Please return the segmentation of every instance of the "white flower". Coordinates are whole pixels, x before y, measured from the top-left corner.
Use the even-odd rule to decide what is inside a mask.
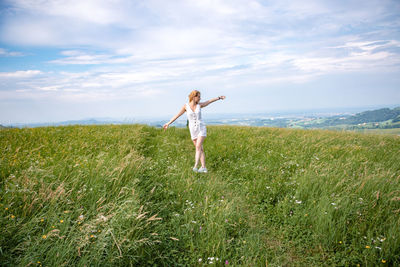
[[[300,200],[296,200],[295,203],[297,204],[301,204],[303,202]]]

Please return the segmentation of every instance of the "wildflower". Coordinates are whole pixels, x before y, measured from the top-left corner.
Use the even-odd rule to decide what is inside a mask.
[[[368,249],[371,247],[367,245],[367,246],[364,247]]]
[[[225,262],[225,265],[229,265],[229,263],[227,259]]]
[[[202,258],[198,258],[200,259],[197,261],[202,262]]]
[[[96,236],[92,235],[89,237],[93,238]]]
[[[43,218],[39,221],[44,222],[44,219]]]
[[[386,260],[382,259],[381,263],[382,261],[382,263],[386,263]]]
[[[381,250],[383,250],[381,248],[376,246],[375,248]]]
[[[11,219],[14,219],[16,217],[13,215],[11,215]]]
[[[60,223],[63,223],[65,221],[61,220],[60,219]]]
[[[309,216],[307,215],[309,214],[305,214],[305,217]]]
[[[331,205],[335,206],[337,204],[335,203],[331,203]]]
[[[342,244],[342,241],[339,241],[339,244]]]
[[[43,235],[42,238],[45,239],[48,237],[45,235]]]
[[[8,210],[7,206],[5,209],[6,210]]]
[[[297,204],[301,204],[303,202],[300,200],[296,200],[295,203]]]
[[[105,222],[109,221],[108,220],[108,218],[103,215],[100,215],[99,218],[99,220],[101,220]],[[152,218],[155,217],[154,215]]]

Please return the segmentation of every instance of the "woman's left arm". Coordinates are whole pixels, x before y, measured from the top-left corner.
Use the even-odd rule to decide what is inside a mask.
[[[219,97],[211,99],[205,102],[201,103],[199,103],[200,107],[202,108],[207,106],[212,103],[219,100],[223,100],[227,97],[223,96],[219,96]]]

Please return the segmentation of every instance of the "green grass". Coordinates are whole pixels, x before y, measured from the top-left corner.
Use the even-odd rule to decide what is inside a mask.
[[[394,128],[390,129],[363,129],[355,130],[355,131],[363,133],[375,134],[379,134],[394,135],[400,136],[400,128]]]
[[[0,145],[2,152],[0,160],[0,262],[6,266],[138,266],[142,265],[165,266],[201,266],[211,263],[218,266],[291,266],[295,265],[388,266],[400,264],[400,166],[400,137],[319,130],[304,130],[225,126],[210,126],[204,146],[209,174],[192,174],[194,148],[187,129],[171,128],[167,131],[141,125],[104,126],[81,126],[10,129],[0,130]]]

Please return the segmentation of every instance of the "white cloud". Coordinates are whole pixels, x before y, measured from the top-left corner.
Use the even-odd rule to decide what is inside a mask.
[[[6,48],[15,45],[28,48],[28,53],[37,52],[36,57],[46,56],[35,62],[28,61],[33,70],[0,72],[0,79],[5,82],[0,90],[7,91],[2,97],[37,98],[60,99],[64,101],[88,101],[151,98],[155,100],[171,90],[182,90],[196,86],[226,90],[233,88],[261,88],[260,92],[272,86],[305,84],[326,75],[369,71],[376,73],[399,72],[400,62],[400,41],[398,37],[400,21],[400,3],[396,1],[364,1],[352,0],[344,2],[310,0],[299,2],[287,0],[279,1],[235,0],[179,0],[173,1],[151,0],[145,1],[111,0],[40,0],[9,0],[7,12],[2,12],[2,21],[0,25],[0,40]],[[15,55],[14,49],[0,49],[0,58]]]
[[[67,56],[66,57],[55,60],[49,61],[49,63],[68,65],[68,64],[77,65],[92,65],[108,63],[112,63],[112,55],[98,54],[88,54],[80,51],[74,50],[70,50],[66,51],[62,51],[61,54],[65,56]]]
[[[115,0],[111,1],[97,0],[87,0],[83,1],[77,0],[65,0],[61,1],[55,0],[43,0],[39,1],[21,0],[14,0],[10,3],[15,6],[18,10],[22,10],[34,15],[58,17],[66,19],[79,20],[99,24],[108,24],[118,22],[120,19],[120,13],[129,2]]]
[[[20,52],[13,52],[9,51],[6,49],[0,48],[0,56],[14,57],[17,56],[23,56],[24,54]]]
[[[0,72],[0,78],[29,78],[43,74],[41,71],[37,70],[28,70],[24,71],[6,72]]]
[[[54,85],[56,86],[48,86],[38,87],[37,89],[41,91],[60,91],[58,90],[62,87],[58,85]]]
[[[387,70],[392,68],[392,71],[399,71],[400,57],[390,53],[386,52],[368,53],[370,52],[352,52],[346,57],[339,58],[337,57],[310,57],[298,58],[293,61],[294,66],[305,72],[311,72],[315,74],[323,74],[339,72],[360,71],[371,71],[371,69],[379,70]]]

